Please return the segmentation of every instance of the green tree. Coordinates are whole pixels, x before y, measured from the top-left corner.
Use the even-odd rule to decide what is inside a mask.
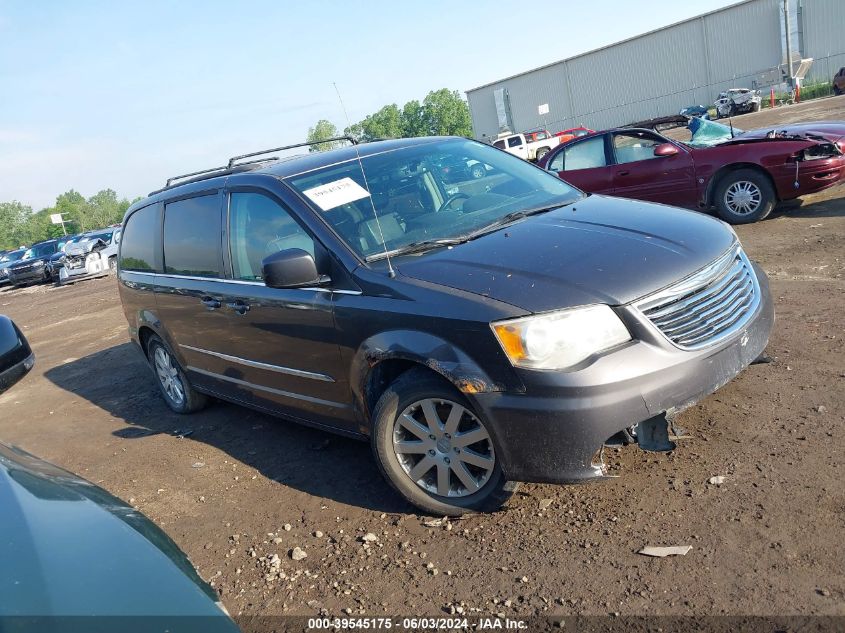
[[[345,128],[343,133],[345,136],[349,136],[360,142],[364,140],[364,131],[362,123],[358,122],[350,125]]]
[[[398,138],[403,135],[402,124],[402,114],[396,104],[391,104],[383,107],[375,113],[366,117],[361,123],[363,131],[363,140],[368,141],[380,139]]]
[[[72,189],[57,196],[54,213],[62,213],[69,232],[82,232],[97,228],[90,219],[90,212],[87,200],[78,192]]]
[[[472,137],[472,123],[467,102],[462,99],[458,91],[450,91],[446,88],[430,92],[423,101],[424,119],[427,134],[436,135],[450,135]]]
[[[95,227],[105,227],[121,221],[124,214],[129,205],[128,199],[119,200],[115,191],[110,189],[106,189],[99,192],[87,200],[88,221]]]
[[[341,141],[321,142],[331,138],[339,136],[336,126],[328,120],[320,119],[314,127],[309,128],[306,141],[312,143],[309,147],[309,152],[317,152],[330,150],[340,146]]]
[[[20,246],[24,227],[32,212],[32,208],[17,201],[0,203],[0,248],[8,249]]]
[[[402,136],[408,138],[413,137],[424,136],[428,134],[425,110],[418,100],[413,100],[406,103],[403,108],[401,115]]]

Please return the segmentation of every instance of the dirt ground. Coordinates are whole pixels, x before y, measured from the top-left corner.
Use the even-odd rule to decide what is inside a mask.
[[[748,252],[769,274],[778,317],[768,350],[775,362],[752,366],[730,384],[681,415],[680,424],[690,435],[670,454],[645,453],[632,446],[608,454],[618,480],[581,487],[523,485],[505,510],[494,515],[473,516],[431,527],[382,482],[366,444],[308,429],[221,402],[196,415],[181,417],[168,411],[140,354],[130,344],[113,276],[61,288],[43,287],[0,291],[0,308],[24,329],[38,355],[34,372],[0,399],[0,439],[74,471],[141,509],[182,546],[205,579],[211,580],[231,614],[297,614],[438,615],[456,608],[466,614],[522,616],[546,614],[699,615],[845,615],[845,486],[845,185],[778,209],[767,221],[737,229]],[[844,97],[734,118],[734,125],[747,128],[803,119],[845,119]],[[692,545],[687,556],[654,560],[635,553],[644,545]],[[262,557],[279,554],[285,579],[268,581]],[[308,557],[295,563],[288,554],[293,547],[303,548]],[[357,539],[371,531],[378,539],[366,547]],[[727,476],[722,486],[707,483],[715,475]]]

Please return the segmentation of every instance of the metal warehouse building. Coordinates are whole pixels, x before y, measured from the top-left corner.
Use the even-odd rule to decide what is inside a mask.
[[[679,23],[467,91],[475,138],[495,137],[501,130],[521,131],[540,126],[553,132],[580,125],[600,129],[678,112],[684,106],[713,103],[719,92],[732,87],[752,87],[767,90],[769,85],[782,82],[781,70],[786,59],[782,0],[747,0]],[[816,78],[828,80],[845,64],[845,0],[789,0],[793,57],[815,58],[805,83]]]

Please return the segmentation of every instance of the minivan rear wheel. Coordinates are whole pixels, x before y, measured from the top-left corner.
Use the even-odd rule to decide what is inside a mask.
[[[147,355],[157,383],[167,405],[176,413],[186,414],[195,412],[205,407],[207,403],[207,397],[193,389],[183,370],[165,343],[157,335],[152,335],[147,343]]]
[[[488,427],[459,392],[442,378],[425,370],[410,370],[398,378],[381,396],[373,412],[372,446],[377,461],[383,474],[396,490],[412,504],[429,514],[455,516],[471,511],[487,512],[499,509],[516,490],[516,483],[506,481],[494,448],[494,443]]]

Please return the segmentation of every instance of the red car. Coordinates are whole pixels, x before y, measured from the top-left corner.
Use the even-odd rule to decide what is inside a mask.
[[[587,135],[593,133],[594,130],[581,126],[572,128],[557,132],[553,136],[559,137],[561,143],[567,142],[575,138]]]
[[[714,208],[723,220],[735,224],[754,222],[765,218],[779,201],[796,198],[838,184],[845,176],[845,122],[824,122],[790,125],[782,128],[744,132],[712,121],[677,115],[592,134],[566,142],[544,156],[539,165],[585,191],[657,202],[704,211]]]

